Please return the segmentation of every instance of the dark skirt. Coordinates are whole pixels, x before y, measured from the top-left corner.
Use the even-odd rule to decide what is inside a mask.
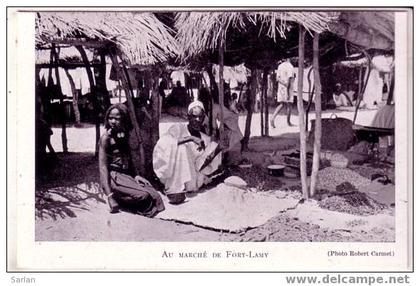
[[[152,187],[139,184],[132,176],[112,170],[110,173],[111,188],[114,194],[114,197],[121,207],[148,217],[153,217],[159,212],[164,210],[163,202],[158,192]]]

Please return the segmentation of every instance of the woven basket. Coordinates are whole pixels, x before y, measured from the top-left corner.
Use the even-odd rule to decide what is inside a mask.
[[[331,166],[337,168],[346,168],[348,165],[348,160],[346,161],[332,161],[334,160],[330,161]]]
[[[356,143],[356,137],[352,127],[352,121],[348,119],[335,117],[332,116],[331,118],[323,118],[321,121],[322,128],[321,143],[321,149],[346,151],[347,150]],[[312,146],[314,141],[315,120],[311,120],[311,130],[309,134],[308,143]]]

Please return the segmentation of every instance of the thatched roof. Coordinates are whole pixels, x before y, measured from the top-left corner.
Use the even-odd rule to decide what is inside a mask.
[[[73,44],[76,42],[84,41],[85,45],[89,43],[96,43],[100,46],[115,45],[122,54],[124,60],[126,60],[131,64],[139,64],[143,65],[152,64],[165,61],[170,57],[178,54],[178,47],[174,38],[171,34],[170,28],[158,20],[152,13],[140,12],[41,12],[36,19],[36,44],[39,46],[44,46],[51,43],[68,44]]]
[[[338,20],[330,24],[330,28],[331,32],[355,44],[363,47],[369,49],[394,50],[394,12],[378,11],[347,11],[341,13]]]
[[[328,29],[328,23],[337,17],[337,13],[317,12],[238,12],[231,11],[227,12],[179,12],[176,16],[175,27],[177,30],[177,39],[180,44],[182,58],[188,58],[197,55],[207,50],[216,50],[219,44],[219,41],[225,39],[228,29],[232,32],[240,33],[245,31],[249,25],[258,25],[260,28],[259,32],[270,37],[275,41],[278,34],[282,39],[286,37],[286,31],[290,29],[290,23],[293,22],[300,24],[310,31],[315,31],[319,33]],[[254,35],[255,38],[260,35]]]

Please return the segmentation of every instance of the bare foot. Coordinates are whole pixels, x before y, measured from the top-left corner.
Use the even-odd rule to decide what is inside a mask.
[[[108,202],[110,209],[110,213],[115,213],[119,212],[119,206],[118,204],[112,196],[108,197]]]

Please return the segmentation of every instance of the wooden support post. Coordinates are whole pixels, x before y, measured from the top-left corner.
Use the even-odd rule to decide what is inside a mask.
[[[130,81],[128,76],[125,72],[121,70],[118,60],[117,55],[111,51],[110,56],[112,63],[116,69],[119,80],[120,79],[126,95],[128,110],[131,122],[132,122],[135,134],[136,140],[138,144],[137,155],[140,161],[138,165],[140,166],[135,168],[138,174],[144,174],[144,153],[143,149],[139,123],[136,115],[133,100],[132,90]]]
[[[248,85],[248,89],[246,94],[247,98],[247,104],[246,108],[247,110],[247,114],[245,128],[244,137],[242,141],[242,146],[241,150],[244,151],[248,149],[248,145],[251,132],[252,115],[253,115],[255,100],[256,96],[257,80],[257,71],[255,67],[251,67],[251,81]]]
[[[91,69],[90,68],[90,63],[86,53],[83,47],[81,46],[76,46],[76,48],[79,52],[82,58],[82,60],[85,66],[88,78],[90,85],[90,90],[92,93],[95,85],[94,77]]]
[[[269,71],[268,69],[264,69],[263,80],[263,94],[262,92],[263,97],[264,101],[263,99],[264,105],[263,103],[262,107],[264,110],[264,128],[265,128],[264,132],[264,136],[269,136],[269,119],[268,100],[268,79]]]
[[[308,131],[309,119],[309,114],[311,107],[313,99],[314,92],[315,90],[315,86],[311,89],[312,84],[311,81],[310,76],[313,71],[313,67],[311,67],[308,72],[307,78],[308,82],[308,94],[309,92],[308,100],[308,104],[306,109],[305,120],[305,131]]]
[[[362,89],[362,85],[363,71],[363,66],[361,66],[359,67],[358,78],[358,95],[357,100],[361,94]]]
[[[50,55],[50,64],[48,68],[48,73],[47,86],[53,86],[54,84],[52,77],[52,71],[53,67],[55,64],[55,46],[53,43],[51,48]]]
[[[207,66],[207,71],[209,78],[210,82],[209,93],[210,98],[209,101],[210,105],[209,110],[209,132],[211,136],[214,134],[213,118],[213,93],[215,89],[216,85],[216,84],[213,73],[212,66],[210,65]]]
[[[61,133],[62,145],[63,153],[67,153],[68,151],[67,139],[66,126],[66,115],[64,103],[63,98],[63,94],[62,92],[58,66],[56,66],[55,69],[55,75],[56,77],[60,100],[61,118],[61,128],[62,132]],[[52,47],[52,48],[54,52],[55,59],[55,63],[57,64],[59,60],[59,49],[58,52],[55,48],[54,43]]]
[[[358,111],[360,107],[361,102],[363,99],[364,93],[370,76],[371,70],[370,59],[369,61],[365,78],[361,92],[358,96],[357,100],[356,107],[353,120],[353,124],[355,124],[357,117]]]
[[[239,105],[241,109],[239,110],[242,111],[243,109],[243,103],[242,105],[243,99],[242,100],[243,95],[243,91],[245,84],[246,83],[241,83],[241,85],[238,97],[238,105]]]
[[[98,100],[97,95],[97,91],[95,87],[94,75],[93,75],[88,57],[83,47],[81,46],[76,46],[76,48],[79,52],[81,56],[82,60],[85,65],[86,70],[90,86],[90,92],[92,95],[93,104],[94,108],[95,132],[95,156],[98,156],[99,151],[99,147],[98,143],[100,138],[100,125]]]
[[[305,31],[303,27],[299,24],[299,49],[298,56],[299,54],[298,67],[298,98],[297,103],[299,115],[300,144],[300,174],[301,178],[302,192],[304,199],[308,199],[307,174],[306,149],[306,133],[305,129],[303,100],[302,96],[303,86],[303,80],[304,58],[304,43]]]
[[[258,73],[258,78],[260,82],[260,83],[258,86],[260,97],[260,119],[261,137],[265,136],[264,135],[264,129],[265,131],[264,124],[264,107],[263,109],[264,103],[264,98],[263,94],[264,84],[265,83],[261,82],[261,72]]]
[[[224,135],[224,114],[223,110],[224,102],[224,75],[223,77],[224,69],[224,39],[225,38],[221,37],[219,43],[219,84],[218,88],[219,102],[220,109],[219,118],[220,121],[219,134],[220,135],[219,140],[222,140]]]
[[[95,77],[96,86],[98,90],[101,94],[103,98],[103,102],[104,106],[102,107],[108,108],[110,105],[110,98],[107,87],[106,82],[106,55],[104,51],[103,50],[99,50],[99,52],[100,64],[96,66],[96,70],[98,71],[98,76]],[[100,109],[103,110],[103,108]]]
[[[387,100],[387,105],[391,105],[392,102],[394,98],[395,79],[395,74],[396,73],[392,72],[391,78],[390,89],[389,87],[389,92]]]
[[[80,126],[81,124],[81,120],[80,113],[78,105],[78,91],[76,90],[75,83],[73,78],[69,72],[68,68],[64,68],[64,70],[66,74],[69,81],[72,93],[73,101],[73,107],[75,118],[75,126]]]
[[[152,69],[150,80],[151,94],[152,111],[151,118],[152,116],[152,121],[151,128],[152,126],[151,134],[151,138],[152,146],[155,146],[159,138],[159,101],[160,97],[159,92],[159,76],[160,72],[159,72],[156,67],[153,71]]]
[[[142,144],[144,152],[144,176],[148,179],[153,179],[153,149],[157,142],[159,138],[159,100],[160,96],[159,93],[159,76],[160,72],[159,67],[156,66],[151,68],[148,72],[144,74],[144,79],[147,90],[150,94],[151,109],[147,107],[142,108],[143,112],[149,113],[150,115],[144,117],[144,122],[141,123]]]
[[[320,161],[321,137],[322,133],[321,120],[322,115],[321,106],[321,85],[319,69],[319,34],[314,31],[313,48],[313,67],[314,75],[315,97],[315,107],[316,117],[315,121],[314,144],[314,149],[313,160],[311,177],[310,192],[310,197],[314,196],[316,191],[316,187]]]

